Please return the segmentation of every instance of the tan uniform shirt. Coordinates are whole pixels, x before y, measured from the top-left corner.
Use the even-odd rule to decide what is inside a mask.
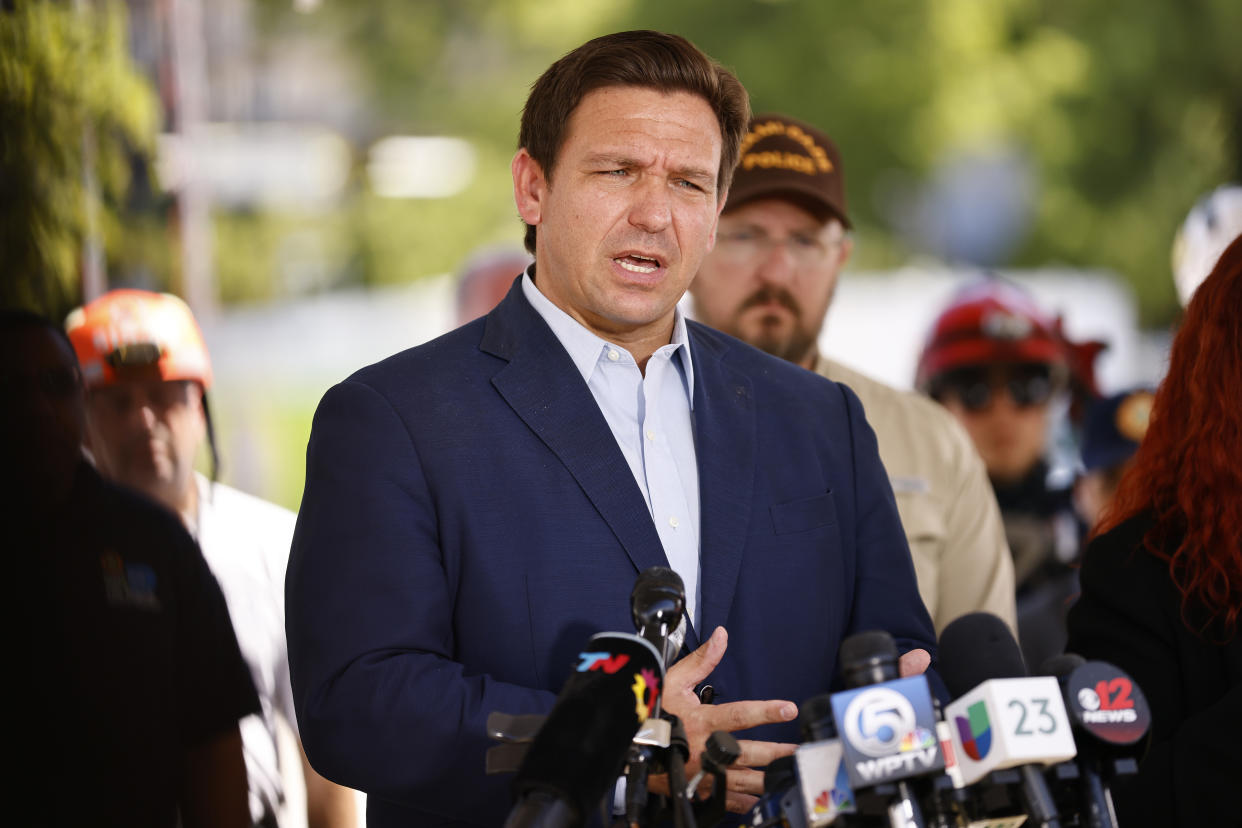
[[[817,373],[847,385],[860,397],[868,421],[877,436],[880,457],[888,472],[913,559],[920,593],[939,634],[949,622],[967,612],[984,611],[997,615],[1016,631],[1016,616],[1013,567],[998,506],[982,462],[964,429],[939,404],[923,396],[891,388],[821,356],[816,363]]]

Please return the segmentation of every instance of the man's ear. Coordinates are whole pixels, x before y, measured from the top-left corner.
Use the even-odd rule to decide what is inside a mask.
[[[511,163],[515,202],[520,216],[527,225],[537,226],[541,221],[543,201],[548,188],[547,179],[541,166],[523,147],[515,155]]]

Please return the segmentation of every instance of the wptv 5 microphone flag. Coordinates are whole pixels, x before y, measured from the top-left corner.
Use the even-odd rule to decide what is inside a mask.
[[[936,716],[926,678],[920,674],[833,694],[832,704],[844,752],[844,760],[851,785],[855,790],[885,782],[918,776],[943,768],[944,762],[936,732]]]

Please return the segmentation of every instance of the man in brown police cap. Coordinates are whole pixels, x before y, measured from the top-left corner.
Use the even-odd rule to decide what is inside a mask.
[[[965,432],[941,407],[920,395],[890,388],[821,355],[816,344],[840,274],[852,250],[840,152],[826,135],[808,124],[780,115],[755,116],[741,145],[740,159],[719,225],[715,249],[705,258],[691,287],[696,318],[763,350],[850,386],[859,396],[878,439],[881,458],[889,474],[918,577],[920,593],[939,632],[958,615],[983,610],[997,615],[1015,627],[1013,573],[998,507],[982,465]]]

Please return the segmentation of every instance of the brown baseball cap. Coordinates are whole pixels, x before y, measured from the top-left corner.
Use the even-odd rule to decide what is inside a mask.
[[[821,217],[836,216],[847,229],[852,226],[848,217],[840,155],[835,145],[824,133],[808,124],[783,115],[769,114],[754,116],[740,147],[740,157],[728,195],[725,210],[759,198],[781,197],[791,200]]]

